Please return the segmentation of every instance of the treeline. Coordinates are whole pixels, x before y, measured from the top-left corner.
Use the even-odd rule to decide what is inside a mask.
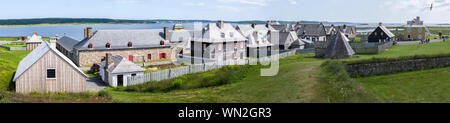
[[[88,18],[41,18],[39,19],[10,19],[0,20],[0,25],[24,25],[43,24],[59,24],[78,23],[155,23],[155,21],[147,20],[131,20],[111,19],[104,19],[100,18],[96,19]]]

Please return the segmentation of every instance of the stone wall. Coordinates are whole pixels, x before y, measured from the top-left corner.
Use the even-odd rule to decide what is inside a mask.
[[[392,40],[391,42],[381,43],[350,43],[351,46],[357,54],[376,54],[381,52],[392,47],[393,43]]]
[[[406,60],[400,61],[382,62],[378,63],[356,64],[348,64],[347,66],[347,70],[350,76],[369,76],[376,75],[387,74],[412,71],[429,69],[436,68],[445,67],[450,66],[450,56],[448,57],[437,57],[435,58],[417,59]]]
[[[118,50],[114,50],[86,51],[80,51],[78,52],[78,56],[73,56],[79,58],[74,58],[74,62],[78,64],[76,65],[83,66],[90,66],[97,63],[100,63],[102,59],[106,56],[106,53],[110,53],[114,56],[118,56],[117,55],[121,56],[126,59],[129,59],[130,54],[131,55],[133,56],[133,62],[143,62],[143,56],[147,63],[148,61],[165,60],[169,60],[174,59],[170,56],[172,56],[172,49],[170,48],[150,48],[146,49],[136,49]],[[160,53],[166,53],[166,59],[160,59]],[[148,54],[151,54],[151,60],[149,59],[148,58]]]

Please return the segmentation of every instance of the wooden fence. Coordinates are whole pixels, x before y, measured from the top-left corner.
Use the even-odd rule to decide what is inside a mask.
[[[177,68],[162,70],[163,71],[152,72],[148,74],[137,76],[131,77],[127,77],[128,86],[129,85],[134,85],[141,84],[146,82],[159,81],[171,79],[182,76],[187,74],[208,71],[221,68],[227,65],[223,65],[214,63],[205,63],[207,64],[202,64],[186,66]],[[229,61],[224,64],[231,65],[242,65],[251,63],[250,64],[250,65],[257,64],[258,60],[253,59],[253,60],[248,59],[250,60],[233,61]],[[292,56],[296,54],[295,50],[291,51],[282,53],[279,54],[279,58],[285,58],[289,56]],[[263,62],[269,62],[278,59],[261,59],[258,61]]]

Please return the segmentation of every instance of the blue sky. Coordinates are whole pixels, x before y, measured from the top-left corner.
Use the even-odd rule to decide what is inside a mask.
[[[403,23],[417,16],[421,16],[426,22],[433,23],[450,23],[450,0],[38,0],[34,1],[26,0],[4,0],[2,3],[2,11],[0,11],[0,19],[35,18],[58,17],[91,18],[137,19],[203,19],[216,20],[220,19],[225,20],[310,20],[318,21],[347,22],[372,22]],[[433,11],[428,10],[432,2],[434,6]]]

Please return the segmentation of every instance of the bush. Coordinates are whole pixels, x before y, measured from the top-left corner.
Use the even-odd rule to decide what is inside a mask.
[[[106,98],[107,99],[111,99],[112,97],[111,93],[110,92],[106,90],[101,90],[103,91],[99,91],[97,95],[100,97]]]
[[[173,89],[177,89],[181,88],[182,84],[183,84],[183,80],[179,79],[177,79],[172,82],[172,87]]]

